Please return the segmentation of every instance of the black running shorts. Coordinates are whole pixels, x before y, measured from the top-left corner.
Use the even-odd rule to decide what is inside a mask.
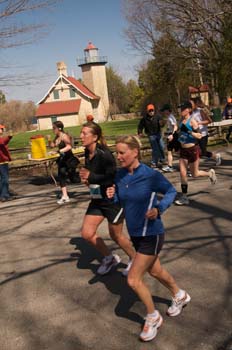
[[[139,237],[131,236],[131,240],[136,251],[137,252],[146,255],[158,255],[160,252],[163,246],[164,242],[164,234],[160,234],[160,235],[149,236]]]
[[[105,217],[108,221],[109,223],[114,224],[118,224],[123,222],[124,218],[123,208],[118,204],[107,200],[97,199],[92,199],[87,209],[86,214],[86,215],[101,216]]]
[[[171,141],[167,141],[167,149],[168,151],[172,151],[175,150],[175,152],[178,152],[180,148],[180,144],[178,140],[178,134],[175,132],[173,135],[173,140]]]

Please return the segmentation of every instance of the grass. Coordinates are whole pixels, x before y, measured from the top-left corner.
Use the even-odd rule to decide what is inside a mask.
[[[103,132],[105,136],[114,136],[126,134],[136,134],[137,131],[138,119],[130,119],[132,120],[120,121],[114,121],[102,123],[100,124],[102,128]],[[43,131],[38,131],[19,133],[14,136],[10,143],[10,148],[21,148],[28,147],[30,143],[30,137],[37,134],[44,135],[50,135],[54,134],[52,130],[41,130]],[[68,132],[74,137],[79,137],[81,128],[81,126],[77,126],[73,127],[69,127],[65,129]]]

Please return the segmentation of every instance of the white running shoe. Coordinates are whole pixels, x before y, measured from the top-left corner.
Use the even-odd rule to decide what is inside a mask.
[[[155,320],[153,317],[146,316],[145,323],[142,331],[140,334],[140,339],[145,342],[153,340],[156,337],[158,329],[160,328],[163,322],[163,319],[159,312],[157,310],[158,316]]]
[[[221,165],[222,159],[221,160],[221,155],[222,154],[218,153],[216,155],[216,166],[217,166]]]
[[[173,167],[170,166],[166,166],[162,168],[162,171],[167,172],[173,172],[174,171]]]
[[[118,255],[114,254],[113,255],[107,256],[103,258],[102,262],[97,271],[98,274],[101,275],[105,275],[110,272],[112,268],[118,265],[121,261],[120,257]]]
[[[175,200],[175,204],[179,205],[180,206],[185,205],[189,205],[189,200],[187,196],[188,195],[182,195],[179,199]]]
[[[71,202],[70,201],[70,198],[68,197],[63,197],[57,201],[57,204],[61,205],[67,203]]]
[[[211,182],[212,185],[216,184],[217,180],[217,177],[214,169],[210,169],[209,172],[209,178]]]
[[[125,277],[127,277],[129,272],[132,265],[132,260],[129,260],[129,261],[126,268],[122,271],[122,275]]]
[[[186,294],[188,293],[184,291],[184,295],[181,299],[179,298],[172,298],[172,303],[170,307],[168,308],[167,312],[168,316],[174,317],[175,316],[179,315],[184,307],[191,301],[191,298],[189,294]]]

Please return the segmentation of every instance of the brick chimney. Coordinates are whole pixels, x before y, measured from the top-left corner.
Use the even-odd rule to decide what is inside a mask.
[[[65,63],[66,62],[61,61],[59,62],[57,62],[57,69],[59,77],[61,75],[63,75],[67,77],[67,67]]]

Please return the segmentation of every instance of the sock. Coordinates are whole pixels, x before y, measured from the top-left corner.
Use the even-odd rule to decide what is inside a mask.
[[[186,184],[181,184],[181,189],[183,194],[186,195],[187,195],[188,189],[188,185]]]
[[[179,293],[176,293],[175,298],[182,299],[184,297],[185,293],[185,291],[181,289],[177,292]]]
[[[159,312],[156,310],[154,310],[154,312],[150,314],[147,314],[148,317],[153,317],[151,318],[157,319],[159,316]]]

